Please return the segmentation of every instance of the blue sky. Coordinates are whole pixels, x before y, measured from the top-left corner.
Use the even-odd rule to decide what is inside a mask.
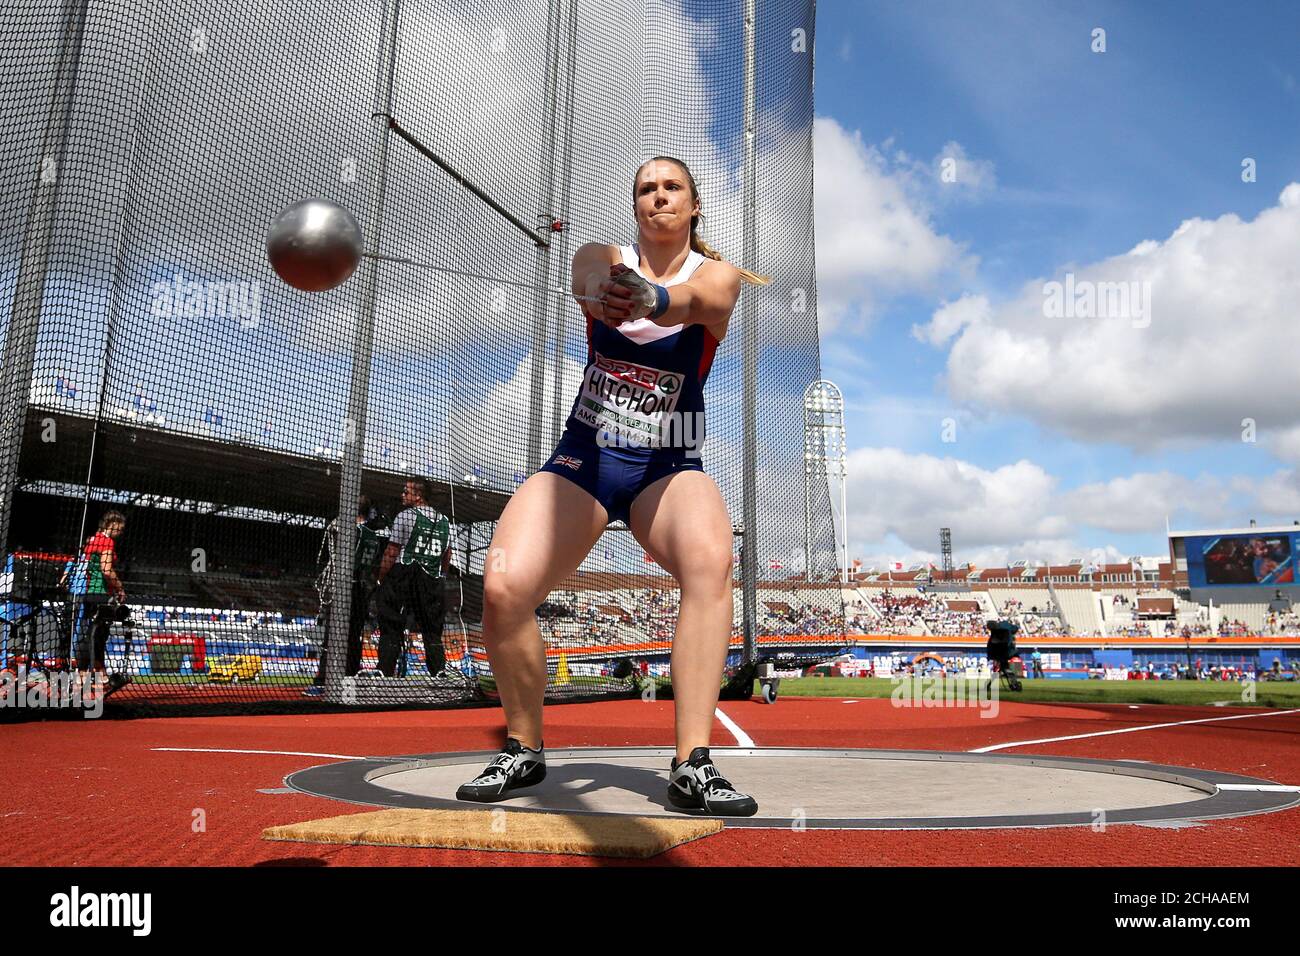
[[[845,390],[849,411],[851,552],[865,558],[921,560],[934,553],[946,512],[892,476],[901,465],[915,486],[917,466],[935,482],[964,485],[963,499],[1023,500],[1019,515],[953,512],[956,559],[1062,558],[1105,548],[1111,556],[1164,553],[1164,516],[1183,529],[1300,517],[1295,475],[1300,393],[1284,353],[1293,354],[1285,304],[1297,285],[1281,246],[1277,263],[1259,251],[1296,237],[1297,210],[1279,197],[1300,175],[1300,7],[1278,3],[1224,4],[901,3],[821,1],[817,13],[816,86],[819,262],[837,260],[834,289],[820,272],[823,312],[847,316],[824,325],[823,370]],[[1101,281],[1120,277],[1151,282],[1151,326],[1080,319],[1052,329],[1035,304],[1043,283],[1069,271]],[[903,262],[878,257],[855,271],[846,253],[825,254],[833,228],[846,240],[854,230],[911,246]],[[1033,340],[1049,371],[1037,386],[997,386],[1017,376],[1008,348],[991,347],[993,329],[1005,330],[1009,344]],[[927,343],[915,331],[962,297],[981,300],[985,319]],[[828,223],[853,185],[864,200],[856,224]],[[1249,395],[1253,370],[1273,383],[1268,402]],[[942,159],[955,159],[956,184],[941,181]],[[1197,389],[1221,370],[1239,383]],[[899,202],[908,205],[909,221],[887,225]],[[1242,161],[1255,159],[1256,181],[1242,182]],[[1086,356],[1128,355],[1113,369]],[[1243,441],[1242,419],[1255,419],[1256,441]],[[956,421],[956,441],[943,441],[941,421]],[[1093,51],[1095,28],[1105,29],[1105,52]],[[898,276],[929,253],[934,263]],[[1172,235],[1189,219],[1198,224],[1177,240]],[[1128,255],[1143,242],[1153,244],[1145,256]]]

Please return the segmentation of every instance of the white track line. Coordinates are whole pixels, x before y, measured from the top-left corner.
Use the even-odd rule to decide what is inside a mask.
[[[1244,791],[1265,792],[1291,792],[1300,793],[1300,786],[1274,785],[1232,784],[1217,784],[1218,790]]]
[[[1246,719],[1265,716],[1279,716],[1300,713],[1300,710],[1274,711],[1222,717],[1207,718],[1149,725],[1058,737],[1004,743],[971,750],[970,753],[986,753],[1015,747],[1081,739],[1110,735],[1121,734],[1210,722]]]
[[[368,758],[352,755],[345,755],[326,753],[273,751],[261,750],[225,749],[200,748],[159,747],[161,748],[151,748],[155,751],[180,752],[216,753],[275,755],[317,757],[350,760],[360,760]]]
[[[732,734],[735,738],[739,746],[750,748],[756,747],[754,741],[726,714],[720,708],[715,708],[715,715],[718,719]]]

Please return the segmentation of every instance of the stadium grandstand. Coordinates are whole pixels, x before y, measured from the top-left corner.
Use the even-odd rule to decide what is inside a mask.
[[[1300,653],[1300,614],[1292,604],[1298,595],[1293,570],[1300,525],[1260,528],[1252,524],[1246,528],[1169,533],[1167,556],[1133,556],[1128,562],[1099,564],[1079,558],[1060,565],[1021,560],[1004,567],[959,566],[946,575],[931,564],[916,564],[905,570],[855,567],[844,595],[847,632],[843,648],[861,658],[902,653],[903,647],[956,656],[986,641],[984,623],[997,618],[1017,624],[1021,651],[1036,648],[1047,658],[1046,677],[1116,676],[1139,672],[1167,676],[1248,676],[1282,669],[1293,672]]]

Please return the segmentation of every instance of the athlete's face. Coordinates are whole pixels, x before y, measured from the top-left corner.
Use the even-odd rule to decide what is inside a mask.
[[[679,232],[689,233],[692,215],[699,212],[699,202],[693,198],[689,181],[681,167],[674,163],[663,161],[654,161],[646,165],[638,172],[635,184],[635,206],[638,225],[642,231],[661,234]]]

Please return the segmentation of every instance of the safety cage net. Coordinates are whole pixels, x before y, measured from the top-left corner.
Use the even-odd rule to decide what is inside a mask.
[[[830,494],[805,461],[805,392],[819,377],[812,199],[813,0],[495,0],[303,0],[287,4],[218,0],[25,0],[6,6],[0,30],[0,313],[3,329],[0,543],[5,544],[0,652],[5,701],[55,700],[99,679],[113,704],[302,708],[493,701],[496,689],[482,637],[483,574],[496,524],[512,493],[552,455],[589,361],[586,320],[569,290],[572,255],[585,242],[634,243],[633,181],[640,163],[660,154],[685,160],[700,190],[702,238],[729,261],[772,280],[745,286],[706,382],[708,430],[701,461],[726,498],[734,529],[733,635],[725,679],[749,696],[753,664],[773,641],[788,647],[844,630]],[[671,692],[669,656],[679,602],[679,586],[618,523],[536,611],[548,658],[548,700]],[[356,217],[366,249],[353,276],[329,291],[304,292],[285,283],[267,260],[267,231],[286,208],[307,198],[328,200]],[[415,488],[424,500],[423,549],[401,549],[405,601],[372,586]]]

